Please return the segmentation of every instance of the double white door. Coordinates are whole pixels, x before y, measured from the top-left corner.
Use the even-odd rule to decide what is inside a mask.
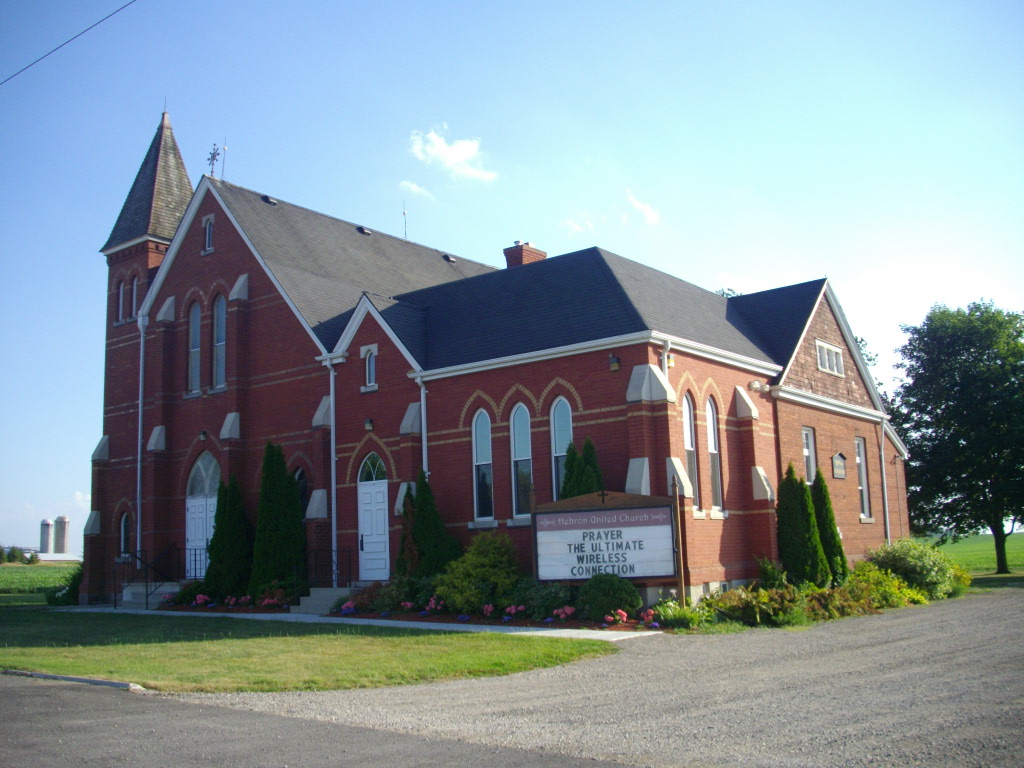
[[[358,483],[359,563],[359,580],[364,581],[384,581],[390,578],[388,522],[388,501],[387,480]]]
[[[186,497],[186,579],[204,579],[208,559],[206,548],[213,535],[217,496]]]

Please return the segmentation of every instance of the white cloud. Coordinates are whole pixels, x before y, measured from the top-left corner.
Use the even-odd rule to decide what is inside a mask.
[[[91,495],[80,491],[75,491],[74,496],[74,503],[75,507],[83,511],[88,512],[90,511],[91,499]]]
[[[482,157],[480,151],[480,139],[457,139],[450,143],[442,136],[433,130],[425,133],[414,129],[410,138],[410,151],[417,158],[428,165],[439,164],[455,178],[465,178],[483,181],[492,181],[497,177],[497,173],[482,168]]]
[[[401,189],[413,195],[423,197],[430,200],[435,200],[434,195],[428,190],[411,181],[402,180],[399,185]]]
[[[568,230],[570,237],[587,232],[592,232],[594,228],[593,222],[591,216],[587,213],[580,212],[568,217],[560,223]]]
[[[635,197],[631,190],[627,189],[627,197],[630,204],[642,214],[647,224],[653,226],[660,223],[660,213],[649,204],[642,202]]]

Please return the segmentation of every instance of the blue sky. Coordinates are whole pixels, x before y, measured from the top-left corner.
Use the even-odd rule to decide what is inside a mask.
[[[76,550],[89,507],[90,455],[101,434],[106,266],[98,248],[105,242],[166,105],[193,184],[199,179],[212,144],[227,145],[225,179],[391,234],[402,234],[404,198],[410,239],[497,266],[512,240],[529,240],[552,255],[597,245],[713,290],[728,286],[746,293],[828,275],[853,327],[881,357],[876,376],[888,383],[902,324],[919,324],[933,303],[963,306],[982,297],[1019,312],[1024,291],[1024,5],[1018,2],[838,3],[481,3],[205,2],[141,0],[0,88],[0,299],[7,359],[0,383],[0,544],[37,545],[40,519],[69,514]],[[0,80],[122,5],[120,0],[0,0]]]

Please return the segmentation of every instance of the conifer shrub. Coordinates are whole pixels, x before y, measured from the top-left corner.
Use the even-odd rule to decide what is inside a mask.
[[[436,593],[452,610],[467,614],[480,612],[484,605],[508,605],[512,600],[513,593],[519,579],[516,555],[511,539],[507,534],[488,531],[476,535],[463,555],[450,563],[436,582]]]
[[[605,490],[603,476],[597,461],[596,450],[589,437],[585,439],[581,457],[583,465],[590,470],[590,479],[591,487],[584,493],[591,493]]]
[[[204,580],[208,594],[216,599],[229,595],[240,596],[246,593],[251,577],[253,553],[253,529],[246,516],[243,505],[240,486],[236,477],[232,475],[227,485],[221,482],[218,488],[214,533],[208,546],[209,562]]]
[[[445,527],[437,508],[433,493],[425,473],[421,470],[417,482],[412,525],[412,540],[418,555],[418,561],[409,573],[416,578],[424,578],[443,572],[448,564],[460,556],[461,550],[457,540]]]
[[[415,516],[415,498],[411,490],[407,490],[402,503],[402,517],[399,550],[395,566],[395,574],[396,578],[408,577],[416,572],[420,559],[420,554],[413,535],[413,527]]]
[[[887,570],[903,579],[908,585],[922,590],[929,599],[943,599],[954,592],[954,564],[950,557],[931,544],[913,539],[899,539],[868,553],[867,559],[882,569]]]
[[[558,498],[561,499],[571,498],[580,495],[577,489],[579,481],[582,460],[573,442],[571,442],[567,445],[564,471],[564,475]]]
[[[540,621],[553,615],[554,610],[569,605],[575,605],[578,589],[570,585],[559,582],[539,582],[528,576],[519,579],[512,596],[511,603],[524,606],[526,614],[532,619]],[[506,606],[495,606],[500,609]]]
[[[810,583],[820,587],[828,586],[832,577],[821,545],[810,490],[802,480],[796,476],[791,462],[779,487],[777,509],[777,523],[779,554],[790,581],[794,584]]]
[[[817,526],[822,548],[831,576],[831,585],[838,586],[845,582],[849,574],[849,567],[838,531],[828,487],[821,469],[818,467],[811,490],[811,495]]]
[[[597,462],[596,451],[591,440],[587,437],[581,455],[572,442],[567,447],[565,467],[565,475],[559,495],[560,500],[597,492],[604,490],[603,476]]]
[[[296,573],[304,573],[305,547],[305,530],[301,500],[294,479],[288,474],[282,448],[269,442],[265,450],[262,468],[258,516],[253,551],[253,561],[248,592],[255,596],[260,595],[273,581],[286,582],[294,581]]]
[[[578,604],[582,617],[599,622],[619,609],[632,616],[642,608],[643,602],[638,590],[630,581],[615,574],[605,574],[593,575],[580,589]]]
[[[756,558],[759,573],[758,580],[758,584],[765,589],[781,589],[788,586],[787,575],[775,562],[766,558]]]

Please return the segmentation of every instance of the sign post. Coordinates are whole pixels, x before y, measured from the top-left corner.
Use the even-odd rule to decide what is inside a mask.
[[[678,478],[673,474],[672,484],[673,510],[676,533],[676,567],[678,582],[678,600],[681,605],[685,605],[686,595],[685,564],[685,517],[680,500]]]

